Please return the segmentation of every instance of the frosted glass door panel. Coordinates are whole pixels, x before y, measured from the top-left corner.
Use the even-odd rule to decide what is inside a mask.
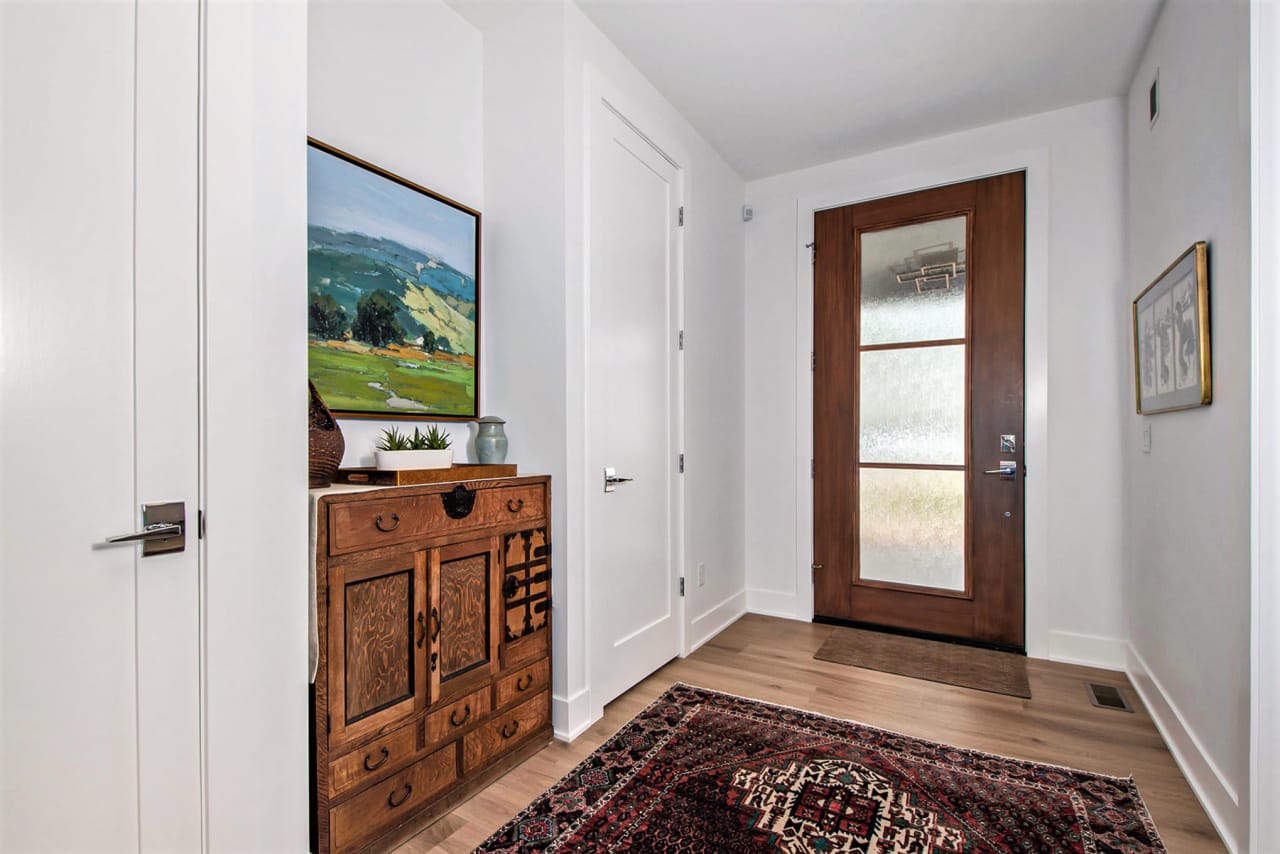
[[[864,581],[876,581],[960,591],[965,590],[965,476],[964,471],[861,468],[859,511],[860,535],[859,577]]]
[[[861,346],[924,341],[965,338],[966,217],[961,216],[862,233],[860,239]]]
[[[932,347],[865,351],[860,356],[860,460],[864,463],[893,463],[963,465],[965,461],[965,348],[962,344]]]

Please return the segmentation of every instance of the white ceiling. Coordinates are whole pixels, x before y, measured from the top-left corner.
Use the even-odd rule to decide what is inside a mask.
[[[749,180],[961,130],[1124,93],[1162,0],[575,0],[587,15],[743,176]]]

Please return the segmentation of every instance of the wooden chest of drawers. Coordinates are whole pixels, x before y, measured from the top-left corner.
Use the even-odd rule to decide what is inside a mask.
[[[388,846],[416,831],[548,743],[551,734],[550,483],[547,477],[521,477],[324,495],[317,511],[316,583],[319,665],[313,690],[313,850],[327,854]]]

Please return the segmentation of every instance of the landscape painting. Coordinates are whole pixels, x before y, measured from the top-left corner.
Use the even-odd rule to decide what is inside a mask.
[[[479,213],[317,141],[308,140],[308,375],[329,408],[339,416],[449,419],[470,419],[478,416]]]

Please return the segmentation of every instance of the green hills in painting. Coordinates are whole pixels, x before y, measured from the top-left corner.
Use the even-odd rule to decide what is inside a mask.
[[[474,415],[477,300],[475,279],[434,256],[389,240],[312,225],[308,230],[308,315],[310,376],[328,405],[335,410],[411,412],[457,415]]]

